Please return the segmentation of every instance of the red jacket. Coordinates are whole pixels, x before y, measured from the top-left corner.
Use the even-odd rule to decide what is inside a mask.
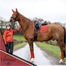
[[[4,32],[4,40],[5,44],[8,42],[13,42],[14,41],[13,37],[13,33],[19,32],[21,29],[21,27],[16,30],[11,30],[13,29],[7,30],[7,28]]]

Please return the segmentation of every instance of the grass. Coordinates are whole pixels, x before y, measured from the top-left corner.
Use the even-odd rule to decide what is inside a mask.
[[[15,40],[22,41],[20,40],[25,41],[26,40],[23,35],[15,35],[13,36]],[[23,43],[15,44],[14,46],[14,50],[16,50],[26,45],[28,43],[24,42]]]
[[[60,52],[61,54],[60,49],[58,46],[56,46],[44,43],[43,41],[43,43],[39,42],[36,42],[37,45],[42,48],[50,52],[55,56],[59,58],[60,58]]]
[[[13,36],[15,40],[20,40],[25,41],[26,40],[23,35],[15,35]]]
[[[26,42],[22,42],[24,43],[16,44],[14,46],[14,50],[16,50],[26,45]]]

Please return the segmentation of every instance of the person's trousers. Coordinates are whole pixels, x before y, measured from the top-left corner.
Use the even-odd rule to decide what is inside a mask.
[[[7,44],[5,44],[6,49],[7,53],[13,54],[13,48],[14,46],[13,42],[7,42]]]

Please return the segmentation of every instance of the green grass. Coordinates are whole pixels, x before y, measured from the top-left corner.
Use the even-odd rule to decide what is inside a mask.
[[[39,42],[36,42],[37,45],[42,48],[50,52],[55,56],[59,58],[60,58],[60,52],[61,54],[60,49],[58,46],[56,46],[44,43],[43,41],[43,43]]]
[[[16,44],[14,46],[14,50],[16,50],[26,45],[26,42],[22,42],[24,43]]]
[[[15,40],[22,41],[20,40],[25,41],[26,40],[23,35],[15,35],[13,36]],[[23,43],[15,44],[14,46],[14,50],[16,50],[26,45],[28,43],[24,42]]]
[[[13,36],[15,40],[21,40],[25,41],[26,40],[23,35],[15,35]]]

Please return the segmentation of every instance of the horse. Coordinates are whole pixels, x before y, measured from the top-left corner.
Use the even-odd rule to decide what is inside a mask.
[[[13,22],[18,21],[20,25],[22,28],[24,35],[25,38],[29,44],[30,49],[30,53],[31,57],[30,58],[30,62],[34,62],[33,61],[35,57],[34,52],[34,44],[33,46],[34,38],[34,34],[35,30],[34,32],[34,26],[35,26],[33,21],[24,16],[20,13],[19,13],[17,9],[16,10],[15,12],[12,8],[13,15],[12,13],[12,16],[10,18],[10,22]],[[48,32],[44,33],[38,32],[37,41],[47,41],[53,39],[57,40],[58,45],[61,51],[61,58],[59,62],[59,63],[63,62],[64,58],[65,47],[64,38],[64,33],[65,31],[63,27],[59,25],[55,24],[48,24]]]

